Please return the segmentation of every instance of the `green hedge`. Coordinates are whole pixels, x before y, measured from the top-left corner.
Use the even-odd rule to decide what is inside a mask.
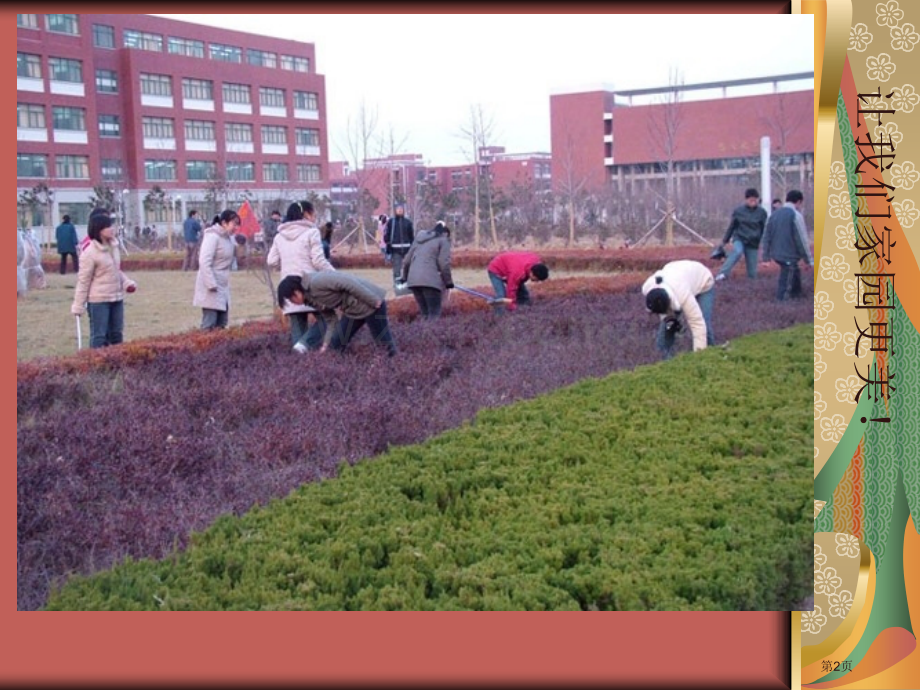
[[[90,578],[75,578],[49,599],[49,610],[458,609],[787,610],[811,590],[813,566],[813,417],[809,413],[813,388],[812,326],[807,325],[740,339],[726,349],[718,348],[580,384],[521,404],[481,412],[472,423],[420,445],[395,449],[374,461],[343,468],[339,478],[301,487],[289,496],[238,518],[227,516],[193,539],[189,548],[162,561],[128,561]]]

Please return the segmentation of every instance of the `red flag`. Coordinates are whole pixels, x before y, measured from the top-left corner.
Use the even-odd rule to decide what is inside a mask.
[[[260,226],[258,221],[255,216],[255,213],[247,199],[238,211],[241,221],[238,233],[245,235],[248,239],[252,239],[256,233],[260,231]]]

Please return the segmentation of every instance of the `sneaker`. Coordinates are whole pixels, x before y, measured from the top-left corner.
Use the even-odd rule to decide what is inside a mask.
[[[308,348],[304,344],[300,343],[296,343],[293,347],[294,352],[302,355],[308,353]]]
[[[715,281],[721,281],[725,280],[726,276],[725,275],[721,273],[717,273],[715,276]]]

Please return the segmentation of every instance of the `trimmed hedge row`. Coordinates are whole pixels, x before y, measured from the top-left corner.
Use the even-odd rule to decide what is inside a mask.
[[[48,600],[51,610],[397,609],[788,610],[809,592],[813,562],[812,418],[806,414],[813,390],[812,329],[811,324],[734,340],[731,345],[581,383],[521,404],[480,412],[474,421],[422,444],[394,449],[373,462],[341,467],[338,479],[309,484],[241,517],[222,517],[204,532],[193,535],[190,547],[161,561],[127,560],[108,572],[73,579]]]

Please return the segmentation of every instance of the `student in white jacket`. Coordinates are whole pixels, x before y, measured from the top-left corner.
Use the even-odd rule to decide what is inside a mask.
[[[282,278],[293,275],[299,277],[304,273],[335,270],[325,256],[320,232],[315,223],[315,209],[310,201],[293,202],[288,208],[284,221],[278,228],[266,260],[269,268],[280,268]],[[326,328],[325,320],[320,312],[307,305],[297,305],[285,299],[282,311],[289,318],[293,350],[301,354],[321,348]],[[308,316],[314,314],[314,325],[308,328]]]
[[[681,329],[680,319],[683,314],[692,334],[694,351],[702,350],[714,343],[711,319],[714,297],[714,277],[709,268],[699,262],[687,260],[679,260],[667,264],[644,282],[642,292],[646,299],[646,306],[649,311],[660,315],[661,319],[656,340],[656,346],[666,359],[672,358],[675,336]]]

